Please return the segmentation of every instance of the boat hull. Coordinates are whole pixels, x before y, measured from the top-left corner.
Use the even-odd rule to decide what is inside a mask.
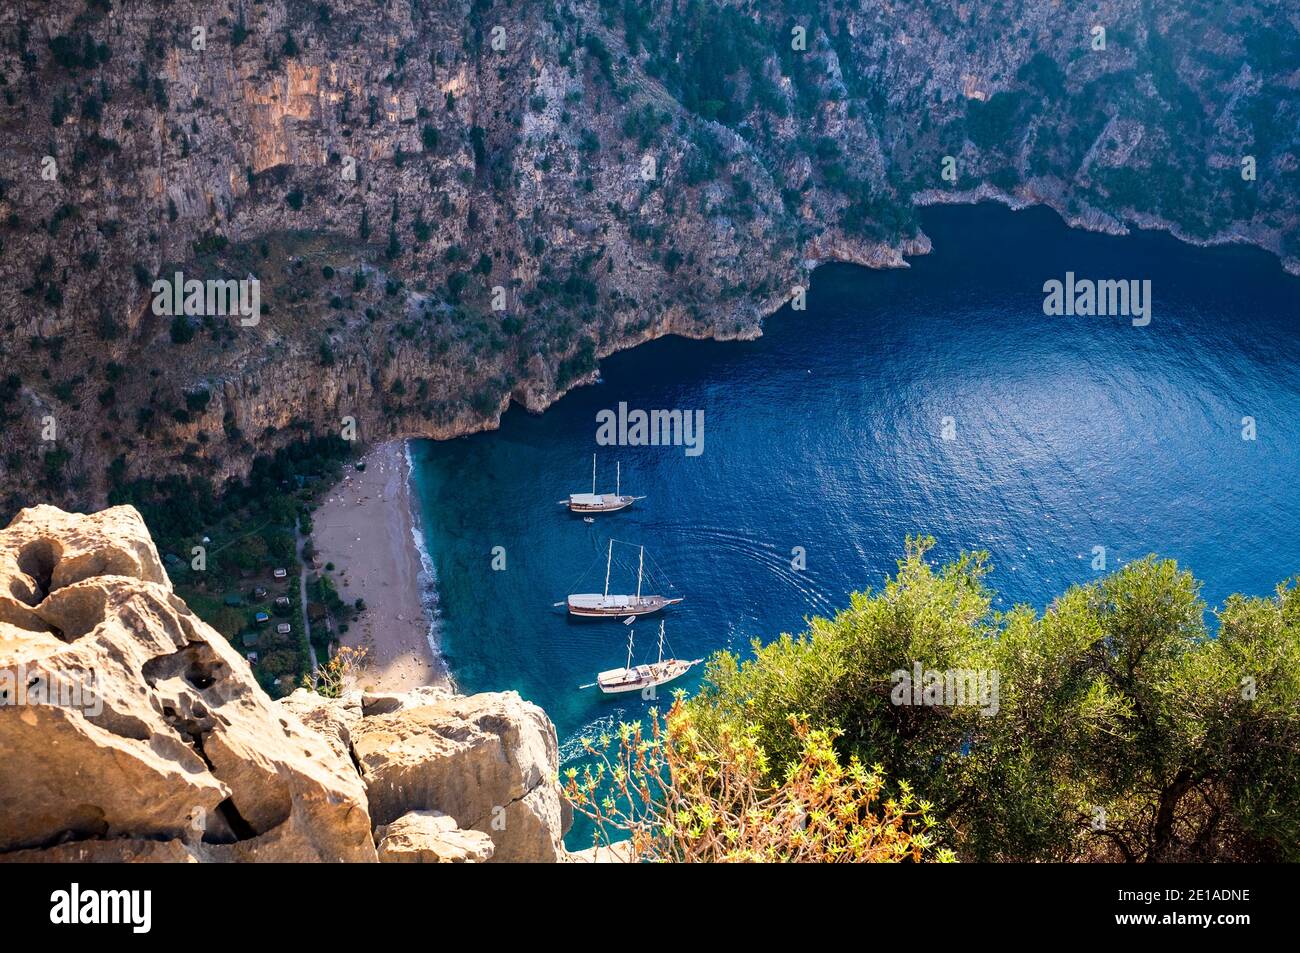
[[[600,673],[597,677],[597,685],[604,695],[618,695],[644,691],[649,688],[654,688],[671,682],[682,676],[702,660],[689,661],[676,659],[669,659],[658,663],[638,666],[633,669],[616,669]]]
[[[668,606],[681,602],[682,598],[666,598],[658,595],[644,596],[638,600],[634,597],[624,597],[625,602],[609,602],[598,595],[593,598],[583,599],[571,595],[566,602],[568,614],[582,618],[621,618],[648,615],[660,611]]]
[[[566,503],[570,512],[586,515],[590,514],[618,512],[632,506],[637,498],[630,496],[618,496],[611,494],[605,494],[600,500],[592,502],[572,498]]]

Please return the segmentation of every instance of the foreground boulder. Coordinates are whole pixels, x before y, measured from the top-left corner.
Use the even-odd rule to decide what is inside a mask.
[[[435,811],[412,811],[389,825],[382,825],[375,831],[380,862],[411,863],[479,863],[490,859],[494,851],[494,845],[490,837],[478,831],[460,830],[453,818]]]
[[[116,507],[85,517],[42,506],[23,510],[0,535],[0,766],[0,858],[10,851],[26,861],[41,850],[58,859],[164,859],[310,861],[374,861],[376,856],[363,784],[351,763],[259,689],[245,660],[174,594],[141,518],[132,507]],[[164,847],[143,847],[141,842],[173,842]]]

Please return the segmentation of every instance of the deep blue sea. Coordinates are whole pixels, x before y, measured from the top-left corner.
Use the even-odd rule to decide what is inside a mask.
[[[1195,571],[1212,608],[1234,591],[1263,596],[1300,570],[1300,284],[1266,254],[1245,248],[1198,249],[1153,232],[1118,238],[1068,230],[1051,211],[982,206],[929,209],[922,218],[935,250],[896,272],[827,265],[813,274],[806,311],[778,311],[757,342],[725,343],[663,339],[602,361],[603,384],[578,389],[539,417],[511,408],[498,432],[412,446],[417,495],[440,598],[442,646],[456,681],[466,691],[515,689],[550,713],[568,756],[580,735],[645,711],[638,697],[613,701],[578,685],[623,662],[628,628],[618,622],[572,623],[553,604],[572,591],[600,591],[609,537],[646,546],[657,570],[686,600],[663,615],[675,655],[694,657],[803,629],[805,618],[845,606],[849,591],[878,586],[893,571],[907,533],[932,533],[940,561],[968,547],[989,550],[1003,609],[1021,601],[1040,609],[1070,584],[1095,579],[1094,547],[1105,546],[1110,570],[1153,551]],[[1121,317],[1045,317],[1043,283],[1069,271],[1080,277],[1151,279],[1154,315],[1146,328]],[[632,408],[704,410],[704,453],[688,457],[681,447],[596,447],[596,414],[622,401]],[[590,487],[591,453],[600,449],[600,490],[613,490],[615,461],[621,462],[624,491],[648,496],[631,510],[586,524],[555,502]],[[624,548],[613,591],[634,587],[636,550]],[[657,621],[636,624],[638,648],[652,654]],[[492,570],[493,547],[504,547],[506,570]],[[1256,419],[1256,440],[1241,439],[1246,416]],[[806,551],[806,570],[791,568],[795,546]],[[943,440],[944,418],[950,418],[955,439]],[[679,685],[698,685],[699,669]]]

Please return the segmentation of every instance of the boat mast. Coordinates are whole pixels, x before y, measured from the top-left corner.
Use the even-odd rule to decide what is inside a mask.
[[[638,580],[636,597],[638,603],[640,602],[642,583],[642,575],[644,556],[644,546],[641,545],[638,569]]]
[[[611,539],[609,543],[609,548],[607,558],[607,569],[605,583],[604,594],[606,598],[608,597],[609,585],[610,570],[612,559],[612,544],[613,540]]]
[[[664,622],[661,620],[659,633],[658,654],[658,661],[660,665],[663,661],[664,625]]]
[[[593,453],[593,463],[592,486],[592,494],[594,495],[596,491],[596,455],[597,454]]]
[[[633,652],[634,629],[629,632],[629,638],[627,660],[625,666],[625,671],[630,671]]]
[[[621,496],[621,462],[616,462],[616,496]]]

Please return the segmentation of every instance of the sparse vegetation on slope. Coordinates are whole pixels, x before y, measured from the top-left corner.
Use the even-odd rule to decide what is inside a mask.
[[[0,120],[6,161],[0,182],[0,283],[16,292],[0,299],[1,511],[17,509],[40,474],[69,503],[102,503],[108,462],[126,453],[130,479],[180,472],[222,484],[300,434],[339,434],[341,418],[354,417],[363,441],[408,433],[444,437],[493,425],[510,399],[538,410],[590,374],[600,356],[664,333],[745,337],[807,277],[807,263],[835,258],[887,266],[922,248],[913,203],[985,186],[1058,207],[1072,222],[1113,230],[1129,220],[1169,227],[1190,238],[1247,240],[1300,261],[1296,210],[1300,100],[1289,78],[1300,65],[1295,15],[1251,0],[1165,4],[1128,0],[1093,10],[1041,0],[914,2],[858,8],[816,0],[506,3],[477,0],[467,12],[427,3],[247,3],[223,12],[194,0],[171,3],[160,16],[143,0],[107,5],[14,3],[0,9]],[[214,316],[157,316],[150,311],[151,282],[180,268],[189,276],[262,280],[262,320],[253,327]],[[174,414],[185,393],[210,391],[206,407]],[[57,455],[41,435],[46,416],[58,422]],[[139,436],[161,452],[127,454]],[[203,49],[194,47],[193,24],[207,25]]]

